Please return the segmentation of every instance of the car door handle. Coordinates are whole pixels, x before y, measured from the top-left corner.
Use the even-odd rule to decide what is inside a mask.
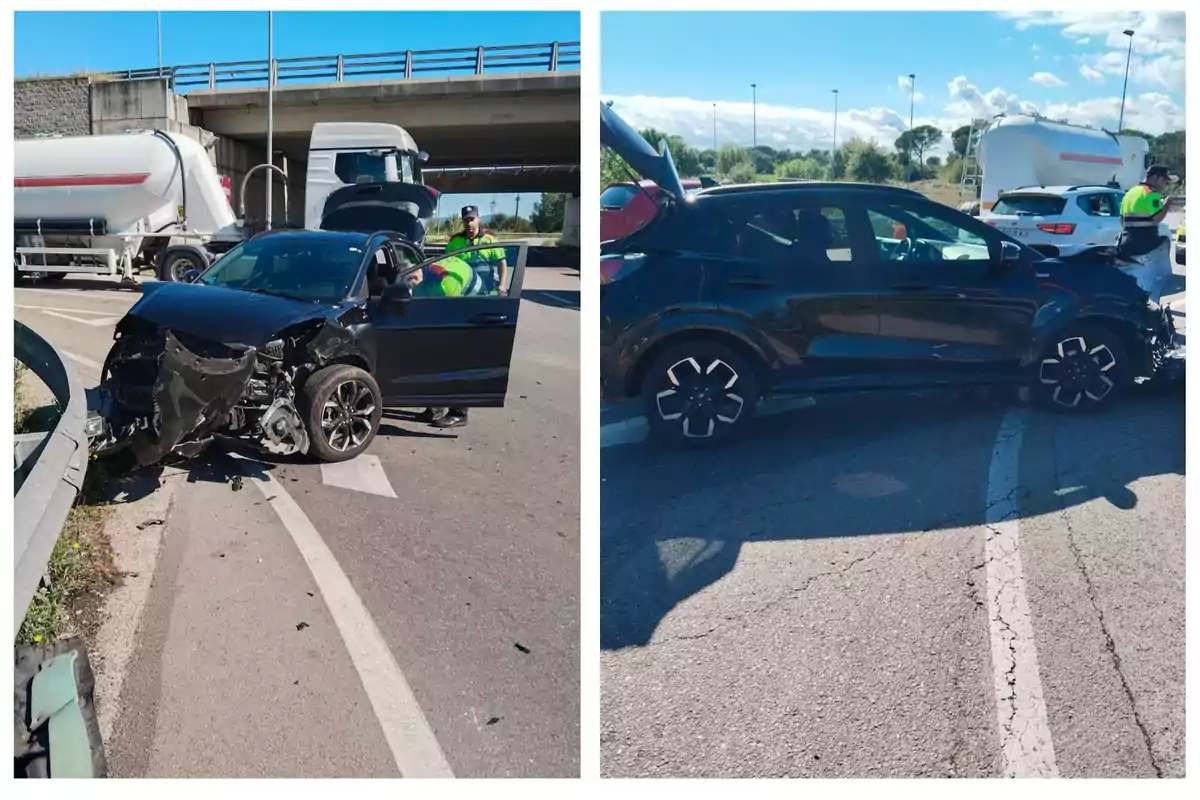
[[[774,283],[770,280],[759,278],[744,278],[742,279],[732,279],[728,281],[728,286],[739,288],[756,289],[769,289],[774,287]]]
[[[893,290],[901,292],[914,292],[927,291],[930,287],[928,284],[916,282],[909,283],[900,283],[891,285]]]
[[[505,323],[508,319],[508,315],[497,313],[486,313],[479,314],[471,318],[470,323],[480,325],[492,325]]]

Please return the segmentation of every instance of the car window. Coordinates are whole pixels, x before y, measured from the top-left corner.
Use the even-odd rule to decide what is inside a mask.
[[[784,195],[779,197],[757,198],[734,204],[722,203],[706,209],[707,215],[689,220],[691,246],[731,256],[800,265],[825,262],[851,262],[855,254],[848,230],[846,210],[835,206],[810,204],[800,197]]]
[[[340,302],[346,298],[358,276],[365,254],[362,241],[355,237],[315,235],[278,234],[252,239],[239,245],[218,261],[197,279],[198,283],[327,303]]]
[[[511,292],[522,245],[498,242],[473,246],[421,262],[411,250],[397,250],[399,274],[412,287],[414,298],[497,297]]]
[[[1115,207],[1113,201],[1114,195],[1109,192],[1097,192],[1077,196],[1077,204],[1088,216],[1113,217],[1119,215],[1119,202]]]
[[[1066,199],[1059,196],[1039,194],[1013,194],[1000,196],[992,210],[992,214],[1007,215],[1057,216],[1061,215],[1066,205]]]
[[[989,261],[988,241],[975,229],[976,225],[972,218],[948,208],[943,209],[931,204],[911,205],[900,203],[884,204],[868,203],[867,214],[876,243],[880,259],[887,261],[940,260]]]
[[[627,185],[613,185],[604,190],[600,198],[600,205],[602,210],[616,211],[624,209],[641,191],[637,188]]]

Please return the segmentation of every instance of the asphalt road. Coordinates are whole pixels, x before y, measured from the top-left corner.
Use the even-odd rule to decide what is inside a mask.
[[[1106,415],[1075,419],[961,395],[821,398],[811,407],[756,419],[744,440],[708,453],[677,452],[638,439],[635,410],[602,408],[601,653],[601,769],[604,777],[975,777],[1034,774],[1092,778],[1184,775],[1184,390],[1143,388]],[[1186,329],[1186,306],[1177,295],[1178,325]]]
[[[414,422],[408,410],[387,411],[386,425],[366,455],[340,470],[295,460],[263,466],[217,452],[176,475],[170,470],[127,488],[119,549],[148,564],[154,579],[133,572],[128,582],[146,584],[141,598],[118,595],[108,617],[114,632],[102,633],[100,709],[112,774],[121,777],[379,777],[451,773],[459,777],[571,777],[579,775],[579,276],[550,268],[528,272],[506,408],[472,410],[470,426],[446,433]],[[17,316],[67,353],[87,385],[95,385],[116,321],[137,297],[110,282],[71,278],[55,288],[16,288]],[[166,523],[138,530],[136,523],[159,513]]]

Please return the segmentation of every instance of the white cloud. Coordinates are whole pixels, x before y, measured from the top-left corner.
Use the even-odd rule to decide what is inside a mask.
[[[1067,85],[1060,77],[1048,72],[1036,72],[1029,80],[1042,86],[1047,87],[1061,87]]]
[[[1104,74],[1086,64],[1080,66],[1079,71],[1080,75],[1092,84],[1103,84],[1105,80]]]
[[[1120,112],[1120,96],[1036,105],[998,87],[984,93],[962,75],[949,83],[950,100],[939,115],[923,114],[915,118],[915,125],[931,124],[945,132],[945,140],[931,154],[944,155],[950,146],[950,132],[976,118],[991,118],[998,114],[1040,113],[1049,118],[1115,130]],[[680,97],[618,96],[603,98],[613,101],[613,108],[637,129],[651,127],[679,135],[695,147],[710,148],[713,141],[712,100]],[[759,104],[757,108],[758,142],[777,148],[804,151],[812,148],[829,149],[833,138],[833,102],[824,109]],[[891,148],[900,134],[908,128],[909,111],[906,97],[899,108],[841,108],[838,117],[838,142],[857,137]],[[1128,96],[1125,107],[1125,126],[1156,134],[1184,128],[1185,116],[1183,105],[1167,94],[1151,92]],[[718,145],[733,143],[748,146],[753,138],[752,103],[717,101]]]
[[[919,103],[923,101],[926,97],[920,92],[913,92],[913,81],[906,75],[897,76],[897,85],[906,95],[911,97],[913,101]]]
[[[1041,52],[1042,48],[1041,46],[1037,44],[1033,44],[1031,48],[1032,52],[1036,53]]]
[[[1132,45],[1133,58],[1130,65],[1130,81],[1132,85],[1160,88],[1181,93],[1184,88],[1184,59],[1186,46],[1185,15],[1183,11],[1151,12],[1087,12],[1077,11],[1055,12],[1019,12],[1000,12],[1001,17],[1013,20],[1018,30],[1027,30],[1033,27],[1057,27],[1065,37],[1080,45],[1101,43],[1108,51],[1090,58],[1091,67],[1107,74],[1124,74],[1124,63],[1131,41],[1122,31],[1133,30]]]

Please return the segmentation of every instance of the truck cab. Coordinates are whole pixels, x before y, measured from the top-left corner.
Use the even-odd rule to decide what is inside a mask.
[[[385,123],[363,122],[321,122],[314,125],[310,141],[305,190],[305,229],[319,229],[326,212],[327,201],[332,194],[350,186],[365,184],[400,183],[423,185],[422,166],[428,159],[428,154],[418,149],[413,137],[403,127]]]

